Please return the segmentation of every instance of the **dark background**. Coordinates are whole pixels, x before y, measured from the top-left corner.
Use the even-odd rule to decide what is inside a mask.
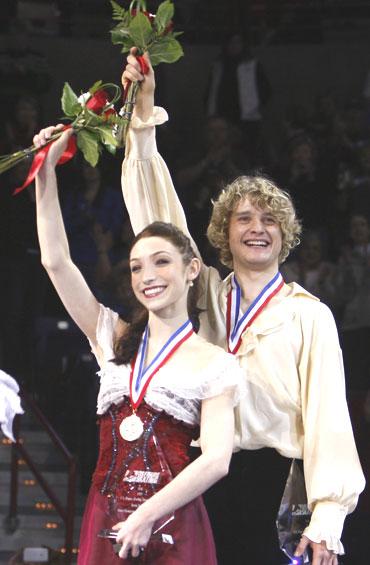
[[[171,121],[158,132],[160,150],[169,165],[192,226],[209,261],[218,262],[204,240],[212,195],[234,174],[259,169],[292,193],[305,229],[301,248],[313,235],[316,242],[316,257],[294,254],[284,274],[304,285],[332,308],[338,324],[346,368],[348,397],[358,447],[366,476],[369,472],[370,376],[370,2],[351,0],[176,0],[175,28],[185,32],[181,39],[185,55],[178,63],[157,68],[157,102],[167,108]],[[94,463],[94,436],[84,443],[75,434],[76,426],[86,432],[93,420],[97,382],[93,374],[96,368],[84,339],[70,321],[41,268],[35,229],[33,187],[13,199],[11,192],[27,175],[27,167],[0,177],[0,365],[33,394],[81,462],[81,490],[86,490]],[[0,145],[2,154],[27,146],[41,126],[58,122],[61,115],[60,98],[64,82],[68,81],[76,92],[85,91],[97,80],[118,82],[126,59],[110,41],[111,7],[107,0],[2,0],[0,18]],[[99,166],[98,195],[86,201],[91,176],[83,172],[81,157],[62,168],[60,176],[63,209],[75,259],[99,297],[129,315],[130,299],[121,282],[127,280],[127,244],[130,234],[126,212],[120,198],[120,156],[103,158]],[[242,121],[209,122],[206,111],[212,65],[232,34],[240,34],[263,70],[267,94],[262,101],[257,144],[252,148]],[[344,562],[353,565],[368,563],[370,500],[365,491],[354,516],[347,519],[343,538],[349,552]],[[354,234],[353,215],[363,223],[364,238],[358,243]],[[109,272],[100,271],[99,250],[108,251]],[[229,147],[219,160],[211,157],[225,140]],[[81,228],[89,230],[90,240],[79,241]],[[20,98],[27,103],[21,119],[19,115]],[[160,2],[148,2],[148,7],[154,12]],[[60,326],[60,320],[68,322],[65,332]],[[351,316],[356,305],[361,314]],[[79,410],[75,410],[76,397],[80,399]]]

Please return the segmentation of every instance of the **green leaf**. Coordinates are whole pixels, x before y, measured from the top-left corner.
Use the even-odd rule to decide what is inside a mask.
[[[108,151],[110,153],[115,156],[116,152],[117,147],[109,144],[105,144],[105,147]]]
[[[158,64],[163,62],[168,63],[173,63],[177,61],[183,54],[183,50],[180,44],[177,40],[172,37],[161,37],[160,41],[156,41],[150,46],[149,51],[151,63],[154,66]]]
[[[131,38],[134,43],[139,49],[146,50],[146,47],[150,40],[153,34],[152,27],[147,17],[140,11],[132,20],[129,26],[129,30]]]
[[[67,81],[64,85],[63,90],[61,101],[62,108],[65,114],[69,117],[74,117],[78,115],[81,110],[81,106],[78,101],[78,98]]]
[[[115,146],[118,144],[117,140],[112,131],[112,127],[107,125],[107,126],[101,125],[103,126],[97,126],[93,129],[99,132],[101,140],[104,145],[110,145]]]
[[[110,31],[111,35],[111,39],[113,44],[121,44],[121,43],[126,46],[130,45],[130,47],[135,45],[131,38],[130,33],[127,27],[124,28],[120,26],[117,26],[117,27]]]
[[[120,20],[125,17],[125,9],[118,4],[118,3],[113,0],[110,0],[110,2],[112,6],[112,11],[113,13],[112,18],[116,20]]]
[[[99,141],[97,134],[83,129],[77,132],[77,145],[82,152],[86,161],[95,167],[99,159],[100,152]]]
[[[92,95],[99,90],[103,82],[104,81],[100,80],[96,82],[95,82],[92,87],[89,88],[89,91],[91,94]]]
[[[162,33],[173,18],[174,14],[174,4],[169,0],[165,0],[167,1],[161,3],[158,8],[154,22],[155,27],[158,33]]]
[[[101,115],[96,114],[96,113],[90,110],[85,106],[83,110],[84,125],[86,125],[94,127],[98,125],[100,125],[104,123],[104,117]]]

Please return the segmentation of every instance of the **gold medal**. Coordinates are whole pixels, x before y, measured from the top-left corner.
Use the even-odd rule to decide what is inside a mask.
[[[142,434],[144,430],[144,426],[142,421],[134,412],[133,414],[123,419],[119,427],[120,434],[123,439],[127,441],[133,441],[139,438]]]

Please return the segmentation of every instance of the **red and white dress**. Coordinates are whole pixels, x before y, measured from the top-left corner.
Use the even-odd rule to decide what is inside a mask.
[[[154,565],[212,565],[217,563],[213,537],[207,513],[203,504],[202,497],[198,497],[175,512],[175,519],[165,526],[165,533],[172,536],[174,544],[167,544],[152,538],[140,558],[124,560],[115,555],[111,542],[98,536],[99,530],[111,527],[112,523],[107,511],[107,495],[119,493],[122,484],[121,480],[131,461],[135,460],[135,465],[142,463],[144,468],[143,438],[128,442],[123,440],[119,432],[119,426],[123,419],[132,414],[129,393],[130,365],[118,366],[111,362],[113,355],[113,333],[119,316],[109,309],[102,306],[97,331],[97,342],[104,356],[99,374],[101,379],[97,412],[100,418],[100,452],[85,510],[80,537],[79,565],[105,565],[138,562]],[[155,375],[148,387],[144,400],[139,406],[137,414],[144,423],[144,431],[152,427],[173,476],[177,475],[189,462],[188,452],[191,441],[199,437],[199,428],[201,401],[231,390],[237,403],[242,380],[239,367],[233,356],[224,352],[221,348],[210,344],[194,334],[194,339],[201,340],[204,345],[205,357],[209,360],[212,347],[212,363],[202,364],[202,359],[182,361],[182,370],[170,360]]]

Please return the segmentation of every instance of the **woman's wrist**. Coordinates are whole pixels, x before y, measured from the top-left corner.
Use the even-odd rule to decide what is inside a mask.
[[[55,165],[50,164],[46,161],[42,166],[38,173],[37,172],[37,177],[42,181],[46,181],[48,177],[56,175],[55,174]]]
[[[152,500],[148,498],[148,500],[138,507],[135,511],[132,516],[144,523],[149,527],[153,527],[154,523],[159,517],[154,516],[151,508],[152,504]]]

